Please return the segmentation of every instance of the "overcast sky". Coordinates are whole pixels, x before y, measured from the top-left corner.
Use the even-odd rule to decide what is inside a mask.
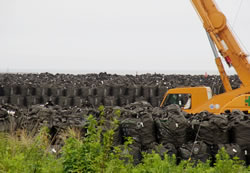
[[[196,71],[200,73],[205,73],[205,71],[217,71],[212,52],[202,25],[192,5],[190,0],[71,0],[0,0],[0,72],[37,72],[70,73],[104,72],[113,73],[130,73],[130,74],[151,72],[164,73],[192,73]],[[250,50],[250,0],[216,0],[217,4],[226,16],[229,22],[245,47]]]

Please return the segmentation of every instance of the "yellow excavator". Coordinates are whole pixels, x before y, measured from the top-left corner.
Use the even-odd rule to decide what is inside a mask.
[[[206,31],[209,41],[215,57],[215,61],[220,74],[221,79],[224,86],[225,91],[224,93],[212,96],[212,92],[210,88],[205,86],[195,87],[190,87],[169,89],[165,94],[160,106],[161,107],[172,104],[178,104],[185,112],[190,113],[198,113],[202,111],[207,111],[215,114],[219,114],[237,109],[249,114],[250,112],[250,65],[246,55],[239,45],[231,31],[227,23],[225,15],[219,11],[214,1],[212,0],[192,0],[192,3],[200,17],[203,23],[204,28]],[[232,89],[231,85],[221,60],[222,56],[226,62],[229,66],[234,68],[242,84],[241,84],[240,88]],[[220,53],[221,57],[217,54]]]

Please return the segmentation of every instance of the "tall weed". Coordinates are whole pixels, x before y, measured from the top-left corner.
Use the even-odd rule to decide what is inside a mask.
[[[23,131],[20,132],[19,135],[14,135],[0,134],[0,172],[20,173],[21,172],[49,172],[54,173],[62,171],[62,165],[60,159],[56,159],[54,155],[49,152],[48,139],[46,129],[42,129],[40,133],[34,138],[29,136]]]

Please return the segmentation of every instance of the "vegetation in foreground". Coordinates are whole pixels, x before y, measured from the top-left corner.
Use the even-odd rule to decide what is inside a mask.
[[[88,127],[84,138],[79,137],[77,131],[70,130],[66,136],[64,146],[59,153],[56,154],[51,151],[49,140],[48,129],[44,127],[37,136],[31,137],[23,131],[18,132],[14,135],[8,134],[0,134],[0,172],[20,173],[43,172],[55,173],[66,172],[102,172],[115,173],[119,172],[144,173],[163,173],[167,172],[186,173],[198,173],[202,172],[217,173],[226,173],[230,172],[234,173],[249,172],[250,168],[245,166],[244,163],[236,158],[232,159],[227,155],[223,149],[216,155],[216,163],[211,168],[209,160],[205,163],[195,163],[189,160],[181,161],[178,165],[175,156],[171,157],[166,154],[162,160],[161,156],[155,153],[148,154],[144,153],[144,158],[140,164],[134,166],[132,156],[128,154],[128,145],[131,144],[132,140],[128,138],[123,146],[112,147],[112,143],[114,131],[117,125],[117,121],[115,119],[110,129],[103,133],[101,126],[104,121],[98,121],[92,116],[88,116]]]

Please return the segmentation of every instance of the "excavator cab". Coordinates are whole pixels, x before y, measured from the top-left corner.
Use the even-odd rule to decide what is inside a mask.
[[[192,113],[196,113],[195,110],[198,107],[206,102],[210,99],[212,98],[212,92],[210,87],[200,86],[202,87],[195,87],[179,88],[169,89],[165,94],[160,106],[161,107],[167,106],[172,104],[176,104],[180,106],[185,112]]]
[[[181,108],[186,109],[190,109],[191,107],[191,94],[168,94],[166,98],[166,101],[164,102],[164,106],[167,106],[172,104],[176,104],[180,106]]]

